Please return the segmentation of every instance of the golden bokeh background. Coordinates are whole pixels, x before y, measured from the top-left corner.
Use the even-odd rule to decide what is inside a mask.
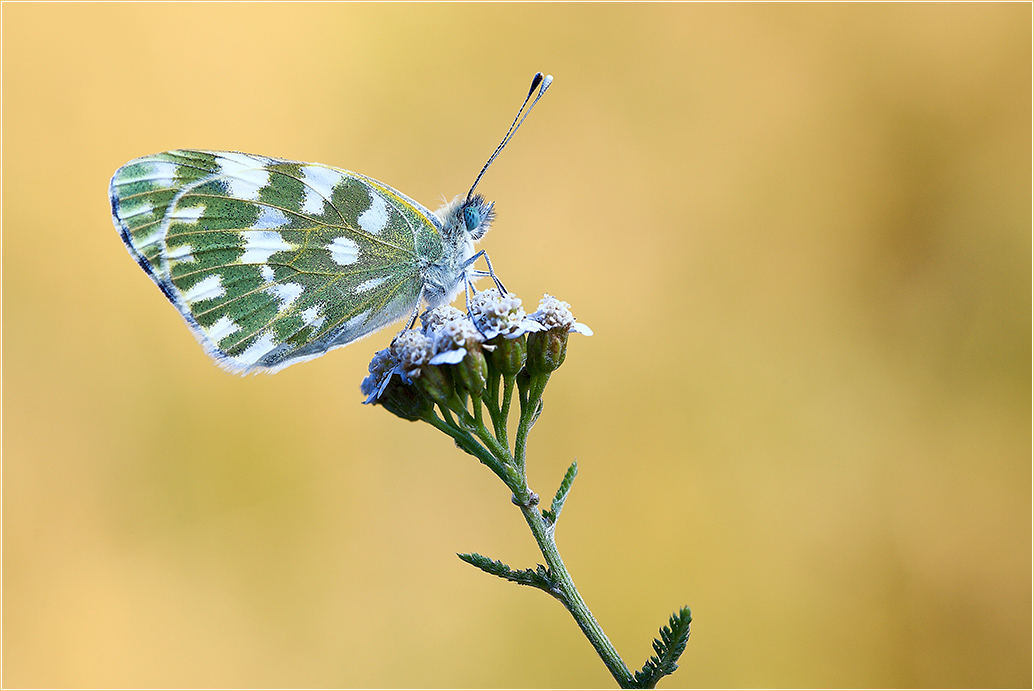
[[[530,486],[548,497],[574,458],[581,470],[558,531],[559,546],[584,596],[630,667],[642,665],[659,626],[683,603],[694,609],[693,634],[679,671],[661,686],[1031,686],[1031,5],[1025,4],[671,5],[6,4],[3,8],[4,259],[3,682],[8,687],[612,686],[610,677],[559,602],[476,571],[453,554],[473,550],[524,568],[542,559],[502,483],[436,431],[360,404],[359,383],[388,332],[273,376],[233,377],[213,366],[167,301],[128,257],[111,223],[106,188],[113,170],[133,157],[178,147],[232,149],[341,166],[379,178],[427,205],[465,191],[508,125],[536,69],[555,75],[553,87],[480,185],[499,213],[484,244],[502,278],[533,309],[544,291],[566,299],[595,336],[573,338],[566,365],[553,377],[530,447]]]

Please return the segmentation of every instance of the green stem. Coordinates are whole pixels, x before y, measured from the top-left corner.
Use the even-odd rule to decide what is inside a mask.
[[[496,434],[498,438],[504,440],[508,438],[508,431],[507,427],[508,421],[508,417],[512,400],[516,377],[511,375],[506,375],[504,378],[504,388],[503,388],[501,409],[496,424]]]
[[[535,422],[542,395],[549,378],[549,373],[532,377],[526,392],[521,392],[521,413],[514,445],[514,460],[516,467],[524,473],[527,438],[532,426]]]
[[[547,526],[540,510],[533,503],[521,503],[520,507],[551,573],[553,579],[562,595],[562,601],[621,688],[631,688],[633,678],[624,662],[584,602],[563,562],[555,542],[553,526]],[[532,377],[526,392],[522,391],[520,396],[521,414],[515,439],[513,461],[523,486],[527,487],[525,460],[528,435],[540,408],[542,394],[550,376],[546,373]],[[512,394],[512,383],[509,387],[508,393]]]
[[[443,415],[448,419],[441,419],[436,414],[424,419],[431,425],[453,438],[461,449],[475,457],[482,463],[487,466],[505,483],[509,486],[514,484],[516,474],[511,466],[506,463],[505,456],[500,456],[497,443],[491,450],[484,446],[468,432],[452,422],[448,410],[443,410]]]
[[[632,688],[632,676],[624,662],[583,600],[563,562],[556,545],[553,532],[547,528],[540,511],[534,506],[520,506],[522,512],[548,565],[552,577],[563,596],[562,601],[621,688]]]
[[[491,364],[489,366],[489,374],[486,384],[486,390],[481,399],[487,408],[492,419],[497,439],[506,440],[505,427],[504,422],[503,434],[500,434],[499,421],[499,390],[500,376]]]
[[[468,426],[465,430],[453,423],[448,411],[443,409],[446,420],[430,422],[453,437],[462,449],[475,456],[506,483],[529,526],[548,567],[556,591],[550,591],[561,600],[621,688],[632,688],[633,676],[583,600],[563,562],[555,542],[553,526],[547,524],[541,512],[536,506],[538,498],[528,487],[525,468],[525,457],[528,435],[541,407],[541,398],[549,377],[548,373],[532,377],[527,386],[521,386],[519,393],[521,413],[514,443],[514,454],[509,453],[506,432],[506,420],[515,387],[515,377],[505,377],[500,409],[495,409],[498,393],[498,383],[487,388],[486,395],[472,400],[476,412],[473,416],[466,410],[451,410]],[[496,436],[488,430],[480,413],[481,403],[488,405]]]
[[[495,438],[482,421],[477,421],[473,426],[472,430],[481,442],[498,460],[504,464],[513,466],[513,459],[505,443],[505,439],[501,441]]]
[[[483,414],[483,410],[481,405],[482,401],[481,396],[472,396],[472,406],[474,413],[473,415],[476,426],[484,429]]]

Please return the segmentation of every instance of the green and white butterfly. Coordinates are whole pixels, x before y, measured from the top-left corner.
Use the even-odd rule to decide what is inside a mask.
[[[452,301],[475,278],[495,275],[489,262],[487,272],[474,269],[474,261],[486,253],[474,251],[474,243],[486,233],[493,219],[493,204],[473,192],[482,176],[553,80],[538,72],[514,122],[465,197],[459,197],[434,212],[387,185],[360,174],[333,167],[234,152],[177,150],[134,159],[115,172],[109,187],[113,221],[132,256],[178,310],[207,352],[223,367],[234,372],[274,371],[348,344],[406,316],[414,321],[422,303],[431,307]],[[539,95],[527,106],[537,87]]]

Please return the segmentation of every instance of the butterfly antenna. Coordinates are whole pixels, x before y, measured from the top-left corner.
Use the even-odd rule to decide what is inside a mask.
[[[515,133],[529,113],[551,84],[553,79],[551,75],[544,75],[539,71],[533,78],[528,95],[525,99],[514,120],[503,139],[497,147],[480,172],[467,195],[466,201],[470,201],[475,189],[488,168]],[[528,103],[538,86],[538,94],[530,106]]]

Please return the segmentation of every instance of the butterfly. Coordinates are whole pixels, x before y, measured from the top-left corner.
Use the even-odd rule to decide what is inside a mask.
[[[408,315],[412,326],[421,307],[448,304],[476,278],[491,277],[503,291],[485,251],[474,252],[474,244],[490,229],[495,205],[474,192],[481,178],[552,82],[552,77],[538,72],[516,118],[468,192],[434,212],[393,188],[364,175],[329,166],[229,151],[174,150],[134,159],[116,171],[109,186],[113,221],[132,257],[174,305],[204,348],[222,367],[234,373],[271,372],[316,357],[368,335]],[[489,271],[475,270],[474,262],[484,256]]]

